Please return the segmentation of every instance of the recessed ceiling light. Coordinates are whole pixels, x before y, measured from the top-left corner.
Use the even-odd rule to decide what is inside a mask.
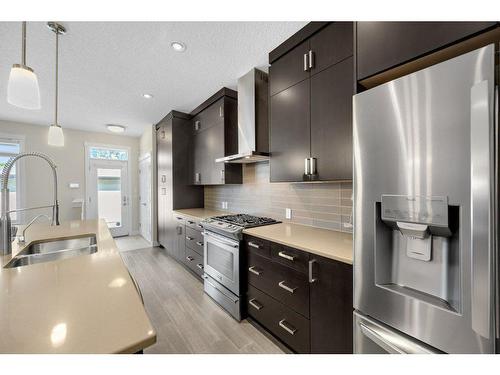
[[[178,41],[174,41],[171,43],[171,47],[177,52],[184,52],[186,49],[186,45],[183,43]]]
[[[125,131],[125,127],[121,125],[117,125],[109,124],[105,127],[110,131],[114,133],[123,133]]]
[[[144,98],[149,99],[153,98],[153,95],[152,94],[148,94],[146,93],[142,95]]]

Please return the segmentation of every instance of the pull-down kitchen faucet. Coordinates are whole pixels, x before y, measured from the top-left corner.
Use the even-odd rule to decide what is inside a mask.
[[[59,207],[57,195],[57,177],[56,166],[52,160],[46,155],[36,152],[28,152],[24,153],[21,153],[9,159],[4,167],[0,177],[1,181],[1,202],[0,225],[0,251],[1,255],[7,255],[12,253],[12,229],[10,215],[13,212],[18,212],[44,208],[52,208],[52,221],[51,225],[59,225]],[[54,195],[54,201],[52,205],[41,206],[9,210],[9,197],[8,180],[10,172],[15,163],[23,157],[37,157],[46,161],[51,168],[53,173]]]

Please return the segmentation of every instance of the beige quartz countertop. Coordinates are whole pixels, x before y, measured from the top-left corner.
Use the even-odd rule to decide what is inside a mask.
[[[349,264],[353,264],[353,243],[351,234],[334,231],[302,225],[290,223],[280,223],[278,224],[268,225],[244,230],[244,233],[295,248]]]
[[[231,214],[229,212],[225,211],[220,211],[212,209],[200,208],[191,208],[189,209],[182,209],[174,210],[174,214],[175,213],[182,215],[189,216],[198,219],[205,219],[211,217],[225,215]]]
[[[77,256],[72,258],[7,269],[2,267],[11,259],[11,255],[0,256],[1,265],[0,272],[0,353],[133,353],[151,345],[156,341],[156,334],[149,320],[133,282],[104,221],[90,220],[66,222],[54,227],[40,224],[31,226],[26,233],[26,246],[35,241],[50,239],[58,239],[89,234],[96,234],[98,251],[94,254]],[[13,242],[12,257],[24,248]]]

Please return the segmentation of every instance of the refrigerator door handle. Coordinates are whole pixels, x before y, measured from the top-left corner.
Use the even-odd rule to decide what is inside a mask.
[[[471,89],[471,120],[470,125],[471,179],[470,184],[471,200],[471,311],[472,329],[478,334],[485,338],[489,339],[491,334],[491,314],[492,290],[491,286],[492,274],[492,251],[493,241],[491,228],[492,218],[492,152],[491,142],[493,138],[491,122],[489,89],[488,80],[475,84]]]

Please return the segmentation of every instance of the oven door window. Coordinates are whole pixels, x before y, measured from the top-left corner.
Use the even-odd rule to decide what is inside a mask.
[[[207,245],[207,265],[218,272],[226,278],[230,280],[234,280],[234,253],[230,250],[216,244],[208,240]]]

